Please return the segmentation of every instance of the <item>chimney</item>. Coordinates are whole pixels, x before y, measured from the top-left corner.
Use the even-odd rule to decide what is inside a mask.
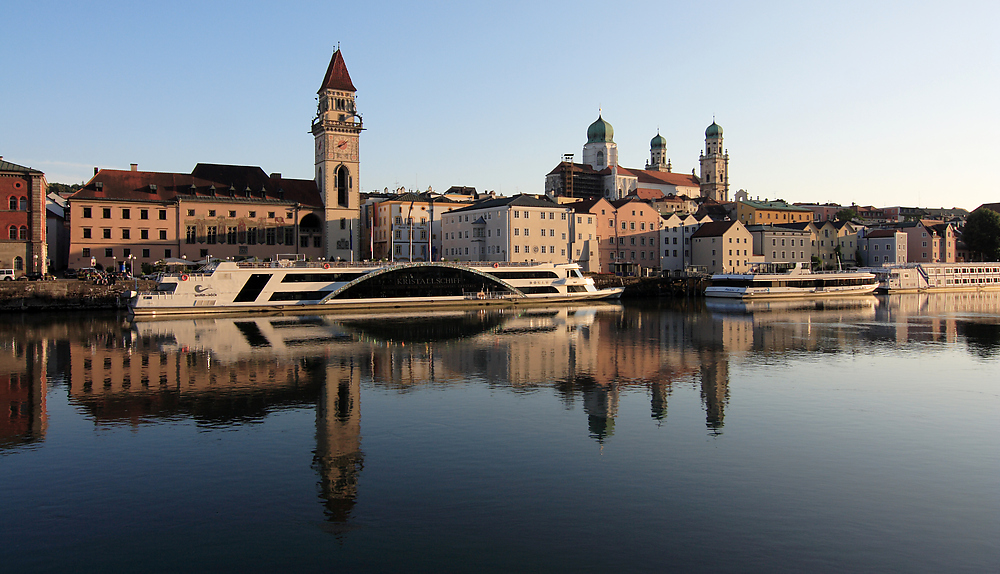
[[[95,166],[95,167],[93,168],[94,172],[95,177],[98,173],[99,171],[99,168]]]
[[[137,172],[138,163],[131,163],[130,166],[132,172]]]
[[[280,180],[281,178],[281,173],[271,173],[270,175],[270,179],[275,179]]]

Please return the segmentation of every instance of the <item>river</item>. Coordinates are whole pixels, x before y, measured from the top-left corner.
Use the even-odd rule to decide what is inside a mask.
[[[0,320],[0,560],[7,572],[343,571],[347,572],[684,571],[743,572],[997,572],[1000,559],[1000,291],[764,303],[693,301],[578,305],[488,311],[187,319],[130,323],[116,313],[4,315]]]

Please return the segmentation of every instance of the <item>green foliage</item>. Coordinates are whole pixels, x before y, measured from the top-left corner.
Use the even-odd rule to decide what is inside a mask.
[[[1000,214],[985,208],[980,208],[968,216],[963,233],[963,239],[971,253],[978,254],[982,261],[1000,261]]]
[[[849,208],[843,208],[837,212],[835,217],[839,221],[850,221],[858,217],[856,210]]]
[[[60,183],[49,183],[47,190],[47,193],[57,193],[64,195],[74,193],[84,186],[81,184],[73,184],[69,185]]]

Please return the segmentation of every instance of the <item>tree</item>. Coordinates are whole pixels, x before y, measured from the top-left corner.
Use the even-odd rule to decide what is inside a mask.
[[[835,217],[839,221],[851,221],[859,216],[854,208],[843,208],[837,212]]]
[[[980,208],[968,216],[964,229],[963,239],[970,252],[979,254],[983,261],[1000,261],[1000,214],[986,208]]]

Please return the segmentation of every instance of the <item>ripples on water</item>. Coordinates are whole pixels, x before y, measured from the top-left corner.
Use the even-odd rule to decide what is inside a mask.
[[[0,318],[0,399],[7,415],[0,419],[0,562],[15,570],[182,570],[587,571],[592,570],[795,571],[991,571],[1000,563],[1000,477],[997,364],[1000,351],[1000,292],[817,301],[747,303],[690,301],[644,305],[597,305],[488,311],[164,320],[128,324],[115,315]]]

